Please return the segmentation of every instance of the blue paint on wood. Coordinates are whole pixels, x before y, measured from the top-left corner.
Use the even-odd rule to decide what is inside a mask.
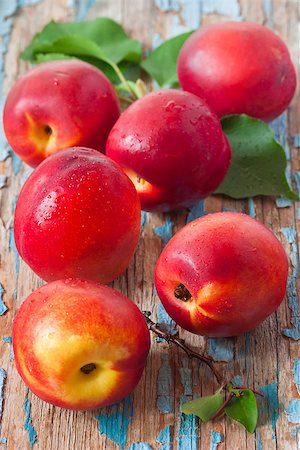
[[[283,329],[282,333],[286,336],[295,340],[300,340],[300,317],[298,299],[297,293],[296,282],[299,272],[298,258],[297,231],[292,228],[286,227],[281,229],[283,234],[286,238],[291,247],[290,258],[291,263],[293,268],[292,274],[288,277],[287,292],[288,305],[291,311],[291,317],[290,321],[292,325],[292,328]]]
[[[269,419],[271,423],[273,433],[272,434],[272,439],[275,440],[275,431],[276,425],[279,415],[278,387],[277,379],[274,383],[266,385],[258,390],[263,394],[264,394],[265,398],[259,400],[259,408],[262,417]]]
[[[20,172],[22,165],[22,161],[13,150],[10,150],[11,157],[12,161],[12,165],[14,174],[16,175]]]
[[[7,442],[7,438],[6,437],[2,437],[0,442],[3,444],[6,444]]]
[[[180,2],[177,0],[155,0],[154,2],[156,7],[160,9],[160,10],[164,12],[173,11],[179,11],[180,9]]]
[[[18,274],[20,269],[20,257],[16,247],[13,228],[10,228],[9,233],[9,250],[13,252],[14,253],[15,261],[15,268],[16,274]]]
[[[166,427],[162,429],[156,439],[156,441],[162,445],[159,450],[172,450],[173,447],[172,442],[172,427],[169,425],[166,426]]]
[[[141,442],[135,442],[137,443],[133,443],[127,450],[153,450],[151,446],[147,443]]]
[[[300,134],[296,134],[295,136],[294,134],[293,141],[293,147],[298,148],[300,148]]]
[[[141,213],[141,230],[142,232],[148,220],[149,214],[147,212],[143,211]]]
[[[259,431],[256,431],[256,450],[263,450],[262,440],[261,439],[261,435]]]
[[[160,368],[158,372],[157,383],[157,394],[156,405],[160,412],[165,413],[172,413],[174,410],[174,389],[172,369],[170,363],[169,354],[168,352],[161,355],[161,364]]]
[[[297,436],[300,435],[300,427],[295,427],[295,428],[291,430],[290,434],[293,436]]]
[[[294,374],[293,380],[295,384],[299,395],[300,395],[300,358],[297,358],[295,361],[295,362],[292,373]]]
[[[3,297],[3,296],[5,292],[3,285],[0,282],[0,316],[6,313],[7,310],[8,312],[8,309],[4,302]]]
[[[127,432],[129,424],[133,416],[134,409],[133,408],[133,400],[132,396],[128,396],[122,401],[114,405],[110,406],[106,408],[99,414],[95,416],[95,417],[98,422],[98,429],[100,434],[104,434],[112,441],[119,445],[120,449],[123,450],[125,447],[127,439]]]
[[[6,187],[7,180],[7,176],[5,175],[0,175],[0,189],[4,188],[5,187]]]
[[[300,423],[300,399],[292,399],[289,404],[286,410],[286,412],[287,420],[292,423]]]
[[[166,331],[170,334],[174,336],[179,332],[176,328],[176,324],[170,316],[169,316],[161,302],[158,303],[157,312],[157,323]],[[166,341],[162,338],[157,338],[157,342],[164,342]]]
[[[92,6],[95,4],[96,0],[69,0],[68,5],[70,7],[76,10],[75,20],[80,21],[81,21],[85,20],[88,13]]]
[[[163,226],[155,227],[153,229],[154,233],[161,238],[162,241],[164,246],[165,246],[172,237],[173,223],[172,219],[171,219],[170,215],[167,215],[165,220],[165,224]]]
[[[247,356],[251,351],[251,334],[252,333],[249,332],[245,333],[245,352]]]
[[[238,0],[225,1],[215,0],[202,0],[202,14],[210,14],[212,13],[229,16],[232,19],[241,20],[241,16],[240,5]]]
[[[186,395],[192,396],[193,394],[192,379],[192,371],[190,367],[189,368],[190,359],[187,357],[182,357],[181,360],[182,366],[179,370],[181,381],[183,388],[183,394]]]
[[[202,3],[198,0],[188,0],[190,1],[180,2],[180,14],[173,14],[171,17],[171,30],[170,37],[172,37],[185,32],[197,29],[201,25],[202,17]]]
[[[218,432],[212,431],[211,434],[210,450],[217,450],[218,445],[223,442],[223,436],[222,434]]]
[[[278,117],[271,122],[269,124],[273,131],[275,135],[276,140],[282,145],[285,151],[287,159],[290,160],[290,149],[288,143],[288,135],[287,116],[287,112],[285,111]]]
[[[235,375],[235,376],[231,378],[231,383],[235,386],[241,386],[243,385],[243,381],[241,376],[239,375]]]
[[[7,376],[6,371],[2,368],[0,368],[0,432],[1,430],[1,421],[3,413],[3,409],[4,393],[5,384]]]
[[[25,413],[25,415],[24,430],[27,431],[29,440],[30,448],[33,448],[34,444],[37,442],[37,433],[33,425],[31,415],[31,403],[29,399],[29,390],[28,388],[25,398],[23,406],[23,409]]]
[[[273,20],[273,9],[272,0],[263,0],[263,3],[262,3],[264,15],[266,19],[265,22],[265,24],[271,28],[273,28],[274,23]]]
[[[234,354],[234,340],[231,338],[210,338],[209,341],[209,348],[208,352],[211,357],[216,361],[223,361],[228,362],[233,360]]]
[[[178,444],[178,449],[191,450],[198,450],[198,425],[199,421],[197,417],[193,415],[186,415],[181,412],[179,420],[179,426],[177,438]],[[184,403],[190,399],[184,395],[180,397],[180,411],[181,411],[183,402]]]
[[[10,346],[10,360],[13,360],[14,358],[14,353],[12,343],[12,336],[4,336],[2,339],[2,340],[4,343],[8,343]]]
[[[276,199],[276,206],[279,208],[285,208],[289,207],[294,203],[291,200],[284,197],[280,197]]]
[[[253,198],[249,198],[248,200],[248,204],[249,214],[252,218],[255,218],[256,216],[256,206],[254,201]]]
[[[203,200],[201,200],[189,210],[187,217],[186,223],[188,223],[207,214],[205,211],[205,201]]]

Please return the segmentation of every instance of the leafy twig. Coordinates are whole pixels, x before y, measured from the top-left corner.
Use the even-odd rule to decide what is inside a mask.
[[[221,415],[234,396],[234,394],[230,394],[228,398],[226,399],[222,405],[211,418],[210,420],[213,420]]]
[[[179,347],[187,354],[189,358],[194,358],[199,360],[206,364],[211,370],[215,377],[217,381],[220,385],[224,383],[223,377],[214,366],[214,361],[211,357],[205,356],[196,352],[188,346],[186,345],[184,340],[179,338],[164,331],[160,325],[152,321],[149,316],[152,314],[148,311],[143,311],[144,316],[150,330],[154,333],[161,338],[165,340],[169,343],[173,343]]]

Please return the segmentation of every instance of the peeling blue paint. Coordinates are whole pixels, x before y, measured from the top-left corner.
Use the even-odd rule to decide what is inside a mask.
[[[153,229],[154,233],[159,237],[161,238],[164,246],[165,246],[172,237],[173,223],[172,219],[171,219],[170,215],[167,215],[165,220],[165,224],[163,226],[155,227]]]
[[[3,297],[3,296],[5,292],[3,285],[0,282],[0,316],[4,314],[4,313],[9,310],[8,309],[4,302]]]
[[[194,220],[207,214],[205,211],[205,201],[203,200],[201,200],[189,210],[187,217],[186,223],[188,223]]]
[[[133,443],[127,450],[153,450],[151,446],[147,443],[141,442],[135,442],[137,443]]]
[[[192,379],[192,371],[189,366],[190,360],[188,357],[182,357],[181,360],[182,366],[179,370],[181,381],[183,388],[183,394],[192,396],[193,394]]]
[[[292,399],[289,404],[286,410],[286,412],[287,420],[292,423],[300,423],[300,399]]]
[[[27,389],[27,390],[23,406],[23,409],[25,413],[25,415],[24,430],[27,431],[29,440],[30,448],[33,448],[34,445],[37,441],[37,433],[33,425],[31,415],[31,404],[29,398],[29,389]]]
[[[178,0],[155,0],[154,2],[156,7],[160,9],[160,10],[164,12],[173,11],[179,11],[180,9],[180,2],[179,4]]]
[[[170,316],[169,316],[161,302],[158,303],[157,312],[157,323],[162,326],[162,328],[170,334],[174,336],[179,332],[176,328],[176,324]],[[161,338],[157,337],[157,342],[165,342],[165,340]]]
[[[276,206],[279,208],[285,208],[289,207],[294,203],[291,200],[284,197],[280,197],[276,199]]]
[[[256,218],[256,206],[253,198],[249,198],[248,200],[248,204],[249,214],[252,218]]]
[[[173,14],[171,17],[171,30],[170,37],[172,37],[185,32],[188,31],[197,29],[201,24],[202,16],[202,6],[200,0],[191,0],[180,3],[180,14]]]
[[[100,434],[104,434],[112,441],[119,445],[120,449],[123,450],[125,447],[127,440],[127,432],[129,424],[133,415],[133,400],[132,396],[127,396],[123,401],[113,405],[106,408],[99,414],[95,416],[95,417],[98,422],[98,429]]]
[[[211,434],[210,450],[217,450],[218,445],[223,442],[223,436],[222,434],[218,432],[212,431]]]
[[[298,171],[297,170],[294,174],[294,179],[295,181],[298,194],[300,195],[300,172]]]
[[[0,368],[0,432],[1,430],[1,421],[3,413],[3,407],[4,393],[4,389],[7,376],[6,371],[2,368]]]
[[[293,436],[298,436],[300,433],[300,427],[295,427],[295,428],[291,430],[290,434]]]
[[[261,435],[259,431],[256,431],[256,450],[263,450],[262,442],[261,437]]]
[[[7,176],[5,175],[0,175],[0,189],[4,188],[5,187],[6,187],[7,180]]]
[[[252,333],[248,332],[244,334],[245,338],[245,354],[248,355],[251,351],[251,334]]]
[[[141,214],[141,230],[142,232],[148,220],[149,215],[146,211],[142,211]]]
[[[2,437],[1,440],[1,444],[7,444],[7,438],[6,437]]]
[[[293,269],[292,274],[288,277],[287,292],[288,305],[291,311],[291,320],[292,328],[283,329],[282,333],[286,336],[296,340],[300,340],[300,317],[296,284],[296,281],[299,273],[298,256],[297,235],[297,231],[292,228],[287,227],[280,230],[286,238],[288,242],[291,246],[290,259]]]
[[[73,7],[76,8],[76,14],[75,18],[77,21],[81,21],[85,19],[89,11],[94,4],[95,4],[96,0],[81,0],[72,2],[73,3]]]
[[[157,442],[164,445],[159,447],[161,448],[158,450],[172,450],[173,447],[172,442],[172,427],[169,425],[168,425],[163,429],[162,429],[156,439]]]
[[[223,361],[228,362],[233,360],[234,354],[234,340],[231,338],[210,338],[209,341],[209,348],[208,352],[211,357],[216,361]]]
[[[262,399],[259,399],[261,416],[270,420],[272,428],[273,433],[272,434],[272,438],[274,441],[275,437],[275,431],[276,425],[279,415],[278,389],[278,383],[276,380],[274,383],[266,385],[258,390],[266,397]]]
[[[235,386],[241,386],[243,385],[243,381],[241,376],[240,375],[236,375],[231,378],[232,385],[233,384]]]
[[[198,450],[198,427],[199,419],[194,415],[186,415],[181,412],[180,414],[178,434],[177,438],[178,442],[178,449],[191,450]],[[190,399],[184,395],[180,397],[180,412],[182,409],[182,404],[188,401]]]
[[[300,134],[296,134],[295,136],[294,134],[293,141],[293,147],[298,148],[300,148]]]
[[[282,145],[285,151],[287,159],[290,160],[290,149],[288,143],[288,135],[287,116],[287,112],[285,111],[278,117],[271,122],[269,124],[273,131],[275,135],[276,140]]]
[[[272,0],[263,0],[263,3],[262,3],[264,15],[266,19],[265,24],[271,28],[273,28],[274,23],[273,20],[273,9]]]
[[[293,380],[295,384],[299,395],[300,395],[300,358],[297,358],[295,361],[295,362],[292,373],[294,374]]]
[[[156,405],[159,410],[163,413],[172,413],[174,410],[174,389],[172,369],[170,363],[169,354],[168,352],[161,355],[161,364],[160,368],[158,372],[157,383],[157,394]]]
[[[225,1],[215,0],[202,0],[202,14],[209,14],[214,13],[227,16],[233,19],[237,20],[241,20],[241,16],[240,5],[238,0]]]
[[[10,346],[10,360],[13,360],[14,358],[14,353],[12,343],[12,336],[4,336],[2,339],[2,340],[4,343],[8,343]]]
[[[20,257],[16,247],[14,236],[14,232],[13,228],[10,228],[9,233],[9,250],[13,252],[15,260],[15,271],[17,275],[19,274],[20,266]]]

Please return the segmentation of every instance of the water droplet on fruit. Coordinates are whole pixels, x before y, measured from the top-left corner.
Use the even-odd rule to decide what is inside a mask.
[[[168,113],[169,112],[173,110],[175,105],[175,102],[174,101],[170,101],[166,104],[165,109]]]

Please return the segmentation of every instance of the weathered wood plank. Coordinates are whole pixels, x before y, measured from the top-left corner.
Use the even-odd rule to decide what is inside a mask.
[[[5,138],[0,136],[0,176],[6,176],[6,184],[0,190],[0,242],[1,246],[0,293],[0,449],[28,449],[33,445],[35,449],[60,450],[73,449],[138,450],[161,449],[165,450],[248,449],[297,449],[300,444],[300,357],[299,346],[300,330],[298,264],[299,259],[300,203],[280,209],[273,198],[238,201],[218,196],[209,198],[188,212],[165,214],[145,214],[142,236],[136,256],[125,274],[112,284],[133,299],[142,309],[151,311],[157,320],[172,325],[159,303],[153,287],[153,274],[157,258],[166,242],[187,221],[207,213],[222,210],[236,210],[251,214],[271,228],[283,243],[290,256],[291,263],[287,302],[261,326],[253,332],[236,338],[218,340],[205,339],[180,330],[180,335],[197,348],[203,348],[219,362],[220,367],[228,377],[239,376],[242,382],[262,391],[268,400],[260,405],[261,415],[256,435],[248,435],[238,426],[222,418],[210,424],[199,424],[198,420],[180,413],[180,403],[199,395],[211,394],[217,386],[209,370],[195,361],[190,361],[180,351],[152,338],[152,348],[144,375],[134,394],[117,405],[96,412],[73,412],[60,410],[44,403],[28,392],[16,372],[13,359],[10,340],[12,320],[17,309],[26,296],[42,282],[19,260],[13,241],[13,210],[20,188],[29,172],[11,153],[8,159]],[[97,16],[108,16],[120,21],[132,35],[144,41],[147,48],[157,45],[162,39],[208,23],[230,19],[258,21],[273,28],[286,40],[299,71],[299,2],[295,0],[222,0],[119,0],[113,1],[40,0],[16,2],[4,0],[0,5],[0,23],[2,64],[0,68],[5,77],[0,79],[0,105],[4,100],[4,96],[17,77],[28,69],[29,65],[19,60],[19,53],[39,29],[52,18],[58,20],[93,18]],[[278,137],[290,152],[292,170],[300,187],[300,160],[299,156],[300,116],[299,90],[287,114],[276,120],[272,125]]]

